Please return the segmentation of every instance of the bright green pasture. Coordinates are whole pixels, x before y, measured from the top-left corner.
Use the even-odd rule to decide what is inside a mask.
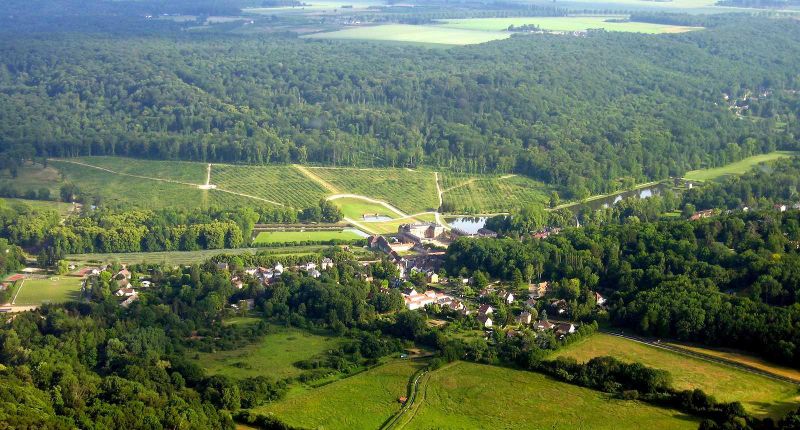
[[[352,28],[336,31],[310,34],[302,37],[317,39],[347,39],[407,42],[455,45],[477,44],[510,37],[510,33],[497,31],[478,31],[432,25],[385,24],[387,25],[368,26]]]
[[[5,202],[9,206],[13,207],[19,205],[24,205],[38,211],[45,210],[50,210],[58,212],[60,215],[65,216],[69,214],[73,209],[73,204],[71,203],[58,202],[54,201],[34,200],[11,198],[2,198],[1,200]]]
[[[455,213],[472,214],[508,212],[528,204],[539,204],[544,205],[549,202],[549,189],[545,184],[523,176],[514,175],[492,176],[444,173],[439,176],[442,178],[443,198],[444,203],[452,205]]]
[[[386,216],[392,218],[397,218],[399,215],[395,212],[380,204],[374,203],[356,198],[339,198],[331,201],[342,210],[344,216],[360,222],[363,220],[363,215],[373,215],[377,214],[382,216]]]
[[[442,20],[442,26],[447,28],[478,31],[504,31],[511,25],[517,26],[528,25],[538,25],[542,30],[559,31],[578,31],[601,28],[610,31],[632,32],[653,34],[670,33],[676,33],[694,30],[699,28],[638,22],[608,22],[611,20],[625,18],[625,16],[567,16],[565,17],[526,17],[504,18],[475,18]]]
[[[774,161],[780,159],[798,155],[796,152],[788,151],[775,151],[765,154],[755,155],[727,165],[715,168],[703,169],[690,171],[685,174],[684,178],[690,180],[704,181],[717,179],[724,176],[733,175],[740,175],[750,170],[759,164]]]
[[[599,333],[568,346],[557,352],[555,356],[573,357],[582,363],[594,357],[608,355],[629,362],[638,362],[651,367],[666,370],[672,375],[675,388],[680,389],[701,389],[721,401],[740,401],[749,412],[759,417],[770,416],[778,416],[797,408],[800,393],[796,385],[772,379],[718,363],[703,360],[610,335]]]
[[[198,263],[204,262],[214,256],[222,254],[233,255],[247,253],[266,253],[277,256],[302,255],[309,255],[321,252],[326,246],[317,245],[313,246],[299,246],[268,248],[250,248],[218,249],[194,251],[174,251],[152,252],[120,253],[101,253],[73,254],[65,256],[68,261],[90,263],[95,262],[106,263],[119,262],[123,264],[154,263],[162,263],[170,265],[178,265]]]
[[[424,363],[408,360],[400,360],[388,363],[348,378],[340,380],[318,388],[309,390],[299,390],[290,392],[285,399],[257,408],[255,412],[273,415],[287,424],[298,427],[330,430],[375,429],[380,428],[383,423],[400,409],[399,397],[406,396],[408,381],[412,374],[422,367]]]
[[[342,338],[331,336],[315,334],[303,330],[292,328],[288,329],[282,328],[277,332],[269,334],[256,343],[234,350],[209,353],[199,353],[199,357],[194,360],[211,374],[219,374],[237,378],[244,378],[260,376],[267,376],[279,380],[293,377],[301,374],[303,370],[294,366],[296,362],[312,358],[338,348],[343,342]]]
[[[73,300],[78,300],[80,297],[81,286],[82,282],[81,278],[66,276],[55,276],[47,279],[25,279],[22,284],[17,286],[17,295],[14,304],[22,306],[37,305],[45,303],[60,303]]]
[[[343,230],[327,231],[280,231],[260,232],[254,241],[254,244],[270,244],[300,242],[325,242],[334,240],[347,241],[357,240],[363,237],[348,228]]]
[[[423,379],[418,399],[419,407],[409,412],[410,420],[402,429],[456,429],[471,428],[494,429],[632,429],[697,429],[697,420],[677,411],[655,407],[642,402],[618,400],[600,392],[556,381],[541,374],[493,366],[462,362],[458,362],[433,372]]]
[[[322,179],[334,186],[343,193],[356,194],[387,202],[408,214],[413,214],[438,209],[438,199],[435,176],[433,172],[407,169],[359,169],[337,168],[310,168],[309,170]]]

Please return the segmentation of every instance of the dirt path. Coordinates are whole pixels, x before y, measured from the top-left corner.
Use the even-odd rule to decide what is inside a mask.
[[[16,313],[28,311],[32,311],[38,309],[38,306],[34,305],[27,306],[5,305],[0,305],[0,309],[2,309],[4,313]]]
[[[331,184],[315,174],[305,167],[297,164],[293,164],[292,166],[305,176],[313,181],[317,183],[330,192],[334,194],[339,194],[342,192],[340,190]]]
[[[210,186],[210,181],[212,164],[210,162],[207,167],[207,175],[206,186]]]

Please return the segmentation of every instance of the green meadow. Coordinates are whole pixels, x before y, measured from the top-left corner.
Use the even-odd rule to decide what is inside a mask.
[[[684,176],[685,179],[690,180],[702,181],[713,180],[726,176],[735,175],[740,175],[752,169],[762,163],[766,163],[780,159],[796,156],[797,152],[787,151],[776,151],[768,153],[752,156],[720,167],[695,170],[687,172]]]
[[[462,45],[478,44],[510,37],[510,33],[498,31],[479,31],[430,25],[385,24],[381,25],[350,28],[336,31],[310,34],[302,37],[312,39],[363,40],[423,43],[431,44]]]
[[[254,241],[255,245],[264,244],[292,243],[301,242],[326,242],[335,240],[344,241],[352,241],[361,239],[363,236],[350,229],[342,229],[344,230],[324,231],[288,231],[260,232]]]
[[[526,17],[504,18],[475,18],[442,20],[441,26],[454,29],[481,31],[504,31],[511,25],[517,26],[528,25],[538,25],[542,30],[557,31],[579,31],[591,29],[603,29],[607,31],[632,32],[653,34],[670,33],[677,33],[695,30],[699,28],[638,22],[612,22],[616,20],[626,19],[626,16],[611,16],[577,16],[555,17]]]

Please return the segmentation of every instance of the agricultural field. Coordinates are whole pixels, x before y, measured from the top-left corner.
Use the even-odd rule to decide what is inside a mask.
[[[35,164],[30,162],[26,162],[18,168],[16,177],[12,177],[10,170],[0,170],[0,187],[10,186],[23,194],[29,191],[37,191],[42,188],[47,188],[50,192],[51,196],[58,196],[62,178],[61,173],[50,164],[46,168],[39,164]]]
[[[401,215],[381,204],[368,201],[356,198],[347,197],[332,200],[333,203],[341,209],[345,217],[358,221],[362,223],[364,215],[376,215],[380,217],[397,218]]]
[[[444,204],[453,205],[455,213],[470,214],[485,214],[507,212],[527,204],[548,204],[550,191],[545,184],[523,176],[514,175],[498,176],[488,176],[447,173],[441,173]]]
[[[721,401],[740,401],[748,411],[758,417],[779,416],[797,407],[797,403],[800,399],[800,392],[796,385],[775,380],[728,366],[680,354],[611,335],[599,333],[579,341],[557,352],[554,356],[572,357],[581,362],[587,361],[594,357],[608,355],[628,362],[638,362],[651,367],[666,370],[672,375],[674,386],[679,389],[690,389],[699,388]]]
[[[254,409],[256,413],[271,414],[287,424],[303,428],[323,428],[327,430],[341,430],[379,428],[389,418],[400,410],[399,397],[406,395],[409,378],[427,363],[410,360],[397,360],[315,389],[290,391],[285,399]]]
[[[538,373],[464,362],[458,362],[432,372],[424,377],[415,405],[400,422],[406,421],[405,429],[459,429],[463,428],[524,429],[697,429],[698,420],[676,411],[656,407],[641,402],[618,400],[596,391],[556,381]]]
[[[766,163],[780,159],[798,155],[798,153],[789,151],[775,151],[765,154],[755,155],[721,167],[689,171],[683,177],[688,180],[703,181],[713,180],[732,175],[741,175],[752,169],[761,163]]]
[[[344,229],[342,230],[333,230],[313,231],[309,230],[303,231],[280,231],[260,232],[255,239],[253,243],[257,245],[262,244],[297,243],[298,242],[326,242],[335,240],[342,241],[352,241],[362,239],[365,235],[358,232],[352,229]]]
[[[41,200],[34,200],[11,198],[0,198],[0,200],[5,202],[9,206],[13,207],[19,205],[24,205],[36,210],[50,210],[58,212],[63,217],[71,213],[74,209],[73,204],[61,202]]]
[[[317,204],[327,193],[324,188],[301,173],[294,167],[286,165],[256,166],[238,166],[213,164],[211,174],[211,183],[223,189],[273,201],[292,207],[300,209],[310,207]]]
[[[505,18],[475,18],[442,20],[440,25],[447,28],[476,31],[489,31],[494,32],[505,31],[509,26],[538,25],[542,30],[557,31],[578,31],[601,28],[608,31],[632,32],[653,34],[670,33],[677,33],[695,30],[700,28],[637,22],[610,22],[614,20],[626,19],[626,15],[611,15],[609,16],[577,16],[555,17],[527,17]]]
[[[62,163],[69,161],[85,164],[129,175],[165,179],[193,184],[205,184],[207,176],[207,163],[180,161],[147,160],[123,157],[93,156],[91,157],[82,157],[60,161]]]
[[[68,261],[76,263],[105,263],[118,262],[122,264],[155,263],[163,263],[169,265],[185,265],[204,262],[214,256],[221,254],[233,255],[247,253],[253,254],[264,253],[275,256],[304,255],[311,255],[321,252],[326,246],[317,245],[313,246],[296,246],[271,248],[252,248],[218,249],[194,251],[137,252],[133,253],[105,253],[71,254],[65,257]]]
[[[334,168],[308,168],[311,172],[343,193],[352,193],[384,201],[409,214],[436,210],[438,206],[438,197],[434,173],[429,171],[420,171],[404,169],[356,169]]]
[[[269,376],[277,380],[295,377],[304,371],[294,366],[295,362],[312,358],[333,349],[337,349],[342,344],[343,339],[337,337],[312,333],[303,330],[292,328],[280,328],[277,332],[266,335],[258,342],[236,350],[207,353],[202,352],[195,358],[195,362],[211,374],[220,374],[235,378],[243,378],[259,376]]]
[[[80,299],[80,294],[82,281],[79,277],[61,276],[56,276],[45,279],[25,279],[21,284],[17,282],[17,294],[13,304],[23,306],[40,305],[44,303],[58,303]]]
[[[791,379],[800,383],[800,370],[795,369],[771,363],[758,357],[751,356],[742,352],[724,349],[717,349],[692,345],[669,343],[668,345],[684,349],[693,352],[737,363],[783,377]]]
[[[301,37],[313,39],[362,40],[418,43],[452,45],[463,45],[478,44],[510,37],[511,33],[498,31],[477,31],[433,25],[384,24],[384,25],[357,27],[334,31],[309,34]]]

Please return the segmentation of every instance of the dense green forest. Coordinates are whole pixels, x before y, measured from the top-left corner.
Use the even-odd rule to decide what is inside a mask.
[[[186,35],[152,37],[144,35],[111,35],[101,38],[72,34],[3,37],[0,47],[0,150],[8,163],[31,156],[124,155],[148,158],[255,163],[316,163],[333,165],[406,166],[430,165],[462,172],[519,172],[565,188],[565,197],[582,197],[639,181],[681,174],[688,169],[725,163],[767,150],[796,148],[797,85],[800,27],[790,20],[730,16],[709,22],[710,29],[678,35],[594,34],[585,38],[546,36],[440,50],[409,46],[303,40],[288,36]],[[741,119],[723,98],[723,93],[739,102],[748,97]]]

